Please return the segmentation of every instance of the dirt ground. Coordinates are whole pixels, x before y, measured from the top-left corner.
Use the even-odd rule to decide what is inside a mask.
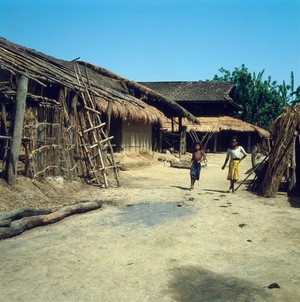
[[[28,231],[16,237],[0,241],[0,289],[2,301],[213,301],[254,301],[287,302],[300,301],[300,225],[298,200],[289,200],[284,194],[272,199],[264,199],[246,190],[244,185],[234,194],[227,193],[226,171],[221,170],[225,154],[209,155],[207,167],[203,167],[201,178],[193,191],[189,191],[189,170],[171,168],[167,162],[141,157],[140,161],[147,165],[121,172],[122,186],[118,188],[100,189],[75,183],[66,183],[61,179],[51,179],[41,184],[22,178],[13,190],[1,182],[0,211],[27,205],[50,207],[81,200],[104,200],[105,204],[102,209],[69,217],[60,222]],[[250,167],[250,157],[241,163],[241,179],[245,178],[245,173]],[[281,288],[268,289],[271,283],[277,283]],[[136,159],[126,159],[134,165]]]

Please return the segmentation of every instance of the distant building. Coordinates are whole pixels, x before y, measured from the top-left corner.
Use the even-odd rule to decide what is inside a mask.
[[[235,102],[235,84],[231,82],[188,82],[181,81],[177,82],[143,82],[142,84],[173,100],[197,117],[200,123],[199,125],[192,124],[183,118],[182,125],[190,136],[186,136],[186,145],[188,150],[196,136],[202,141],[208,151],[216,152],[220,151],[224,151],[228,148],[229,140],[232,135],[238,135],[241,143],[250,151],[252,146],[258,141],[269,136],[268,131],[234,117],[239,115],[242,108]],[[178,126],[178,120],[171,118],[163,125],[168,132],[174,132],[179,131]]]

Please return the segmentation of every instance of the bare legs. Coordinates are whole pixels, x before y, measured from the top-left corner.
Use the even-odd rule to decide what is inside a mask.
[[[236,180],[232,180],[231,179],[230,184],[229,190],[231,190],[231,193],[235,193],[234,185],[235,185]]]
[[[196,178],[192,177],[191,178],[191,184],[190,189],[194,189],[194,185],[196,180]]]

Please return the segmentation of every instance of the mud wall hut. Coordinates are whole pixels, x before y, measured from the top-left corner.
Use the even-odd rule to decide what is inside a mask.
[[[183,120],[182,124],[186,129],[187,136],[186,141],[187,148],[192,145],[192,141],[197,137],[202,141],[208,152],[219,152],[225,151],[228,147],[228,143],[232,135],[238,135],[240,142],[246,147],[249,153],[255,144],[259,142],[264,138],[269,137],[269,132],[254,125],[244,122],[236,117],[241,109],[239,105],[235,103],[235,84],[231,82],[186,82],[180,81],[178,82],[144,82],[143,84],[175,101],[197,117],[200,123],[196,125],[191,123],[187,120]],[[176,132],[178,128],[178,123],[176,119],[172,118],[163,125],[167,132]]]
[[[10,179],[9,175],[16,175],[18,171],[34,179],[42,179],[48,176],[62,175],[67,179],[72,179],[80,176],[92,183],[108,186],[109,171],[113,171],[117,181],[117,166],[113,158],[113,148],[138,150],[147,148],[151,150],[153,143],[153,134],[150,130],[158,128],[166,113],[169,117],[176,116],[180,118],[185,117],[193,121],[197,122],[194,116],[175,102],[144,86],[119,76],[98,66],[76,60],[68,61],[57,59],[31,49],[10,42],[4,38],[0,38],[0,103],[1,107],[0,130],[0,158],[2,167],[2,177]]]

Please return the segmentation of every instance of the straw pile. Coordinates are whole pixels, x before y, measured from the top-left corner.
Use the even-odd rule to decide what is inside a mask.
[[[285,112],[274,122],[273,132],[274,140],[274,145],[271,151],[268,162],[266,172],[261,184],[260,191],[263,197],[274,197],[277,192],[282,181],[283,176],[289,164],[291,156],[293,152],[295,147],[294,143],[296,138],[299,134],[300,120],[300,104],[295,106],[286,108]]]

